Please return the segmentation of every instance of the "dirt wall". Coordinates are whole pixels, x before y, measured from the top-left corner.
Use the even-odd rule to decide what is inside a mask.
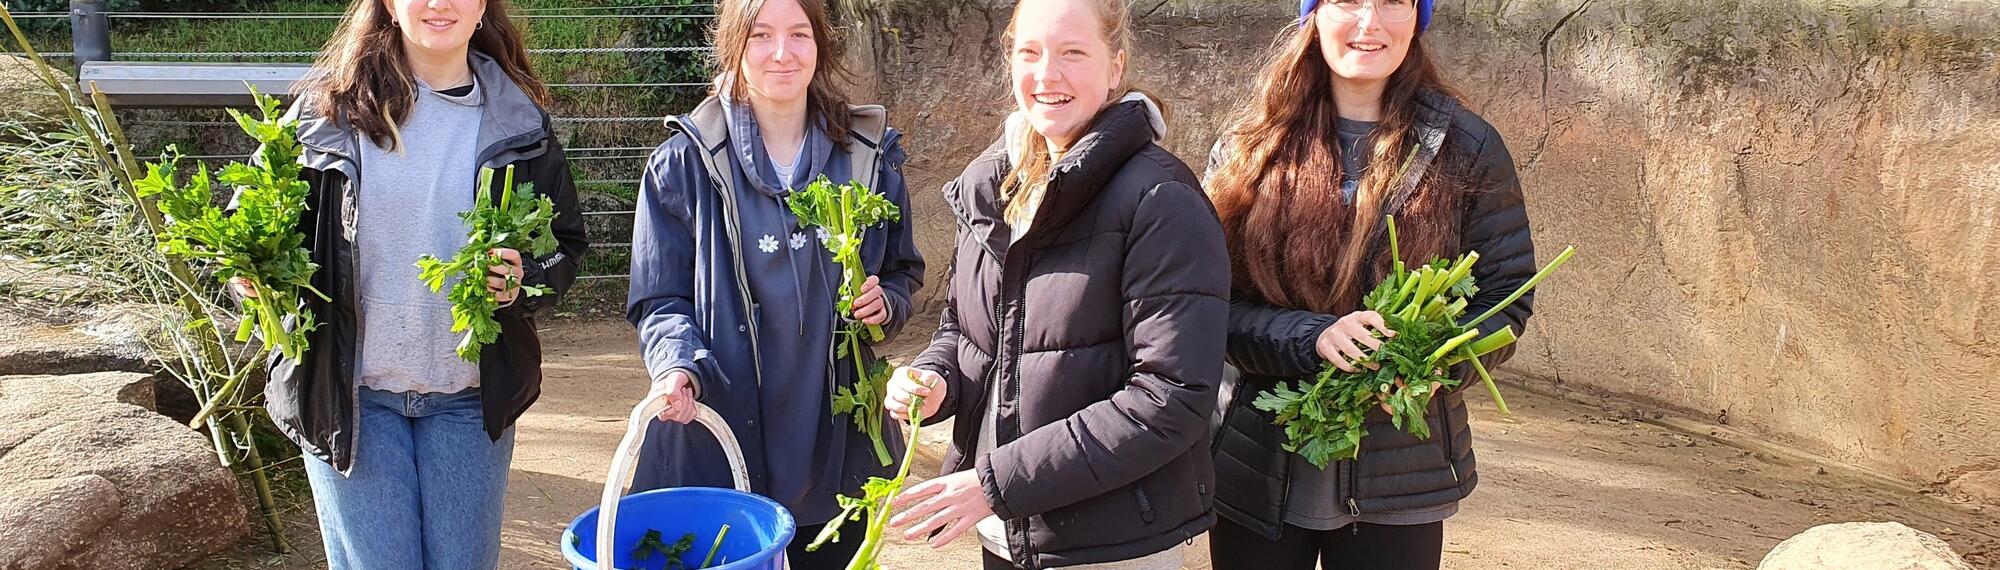
[[[1520,169],[1543,258],[1572,243],[1582,254],[1544,290],[1511,376],[1542,388],[1603,392],[1717,420],[1894,476],[1930,484],[2000,467],[2000,332],[2000,238],[2000,2],[1836,1],[1484,0],[1446,3],[1426,38],[1465,100],[1503,132]],[[908,133],[909,173],[925,253],[938,261],[948,255],[952,223],[936,191],[993,138],[1010,104],[998,45],[1009,15],[1006,2],[889,3],[874,15],[872,92],[892,108],[894,124]],[[1145,2],[1134,63],[1141,84],[1167,99],[1173,116],[1169,148],[1196,165],[1243,100],[1271,38],[1293,18],[1286,3]],[[941,261],[933,264],[932,284],[943,279]]]

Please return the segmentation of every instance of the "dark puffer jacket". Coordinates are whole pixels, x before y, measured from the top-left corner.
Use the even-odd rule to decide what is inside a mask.
[[[1339,317],[1272,306],[1239,293],[1230,306],[1228,357],[1242,375],[1224,388],[1224,411],[1215,441],[1219,510],[1232,521],[1277,539],[1287,506],[1291,462],[1303,460],[1279,448],[1284,436],[1270,414],[1250,406],[1257,393],[1278,383],[1316,375],[1325,363],[1314,348],[1317,337]],[[1434,168],[1436,164],[1469,166],[1460,235],[1459,251],[1477,250],[1482,256],[1472,273],[1480,289],[1467,310],[1468,316],[1483,313],[1528,280],[1536,270],[1528,217],[1513,162],[1498,132],[1488,123],[1447,96],[1425,92],[1417,135],[1421,143],[1420,161],[1411,168]],[[1424,441],[1395,428],[1385,412],[1372,410],[1358,460],[1335,462],[1336,502],[1346,506],[1352,516],[1449,506],[1469,495],[1478,482],[1462,389],[1477,382],[1467,366],[1457,375],[1466,381],[1459,390],[1434,399],[1427,418],[1433,437]],[[1518,334],[1531,314],[1532,292],[1478,327],[1486,333],[1511,325]],[[1511,346],[1481,359],[1490,369],[1511,357]],[[1386,257],[1386,239],[1379,231],[1373,246]]]
[[[941,328],[914,365],[946,377],[948,391],[937,420],[955,416],[954,445],[946,460],[947,473],[976,468],[994,512],[1005,521],[1011,559],[1030,569],[1133,559],[1165,550],[1211,528],[1213,473],[1208,441],[1223,360],[1228,288],[1227,255],[1220,223],[1190,169],[1155,143],[1154,116],[1144,102],[1123,102],[1102,111],[1091,128],[1058,163],[1029,232],[1010,247],[1011,229],[1001,216],[1000,185],[1011,166],[1003,141],[980,156],[945,191],[959,222],[947,307]],[[974,458],[986,407],[997,406],[997,449]],[[987,401],[995,382],[1003,398]]]

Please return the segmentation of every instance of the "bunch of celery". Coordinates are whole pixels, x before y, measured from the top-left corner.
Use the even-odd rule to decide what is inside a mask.
[[[492,251],[499,249],[512,249],[521,253],[524,263],[554,253],[558,247],[552,228],[555,206],[549,198],[535,194],[532,183],[514,185],[514,166],[506,169],[502,196],[497,206],[492,199],[494,170],[482,168],[479,175],[479,192],[472,209],[459,214],[469,228],[468,243],[448,262],[427,254],[419,258],[420,277],[432,292],[439,292],[451,277],[459,277],[448,296],[452,303],[453,333],[464,333],[455,351],[464,361],[478,362],[482,348],[498,339],[500,326],[493,316],[501,306],[486,286],[487,268],[503,265],[504,261]],[[550,293],[545,287],[519,287],[521,296],[538,296]],[[520,286],[509,276],[509,288]]]
[[[309,345],[308,334],[318,326],[312,312],[298,301],[307,291],[323,299],[327,298],[309,283],[317,268],[298,228],[307,207],[308,184],[299,178],[301,148],[296,136],[297,122],[282,120],[277,99],[251,89],[263,117],[259,119],[233,109],[227,110],[242,130],[261,145],[252,164],[230,163],[214,179],[204,164],[185,185],[176,179],[181,157],[172,147],[161,163],[146,164],[146,177],[133,181],[140,197],[155,199],[166,224],[158,236],[162,251],[168,254],[206,261],[220,281],[242,278],[250,282],[257,295],[242,300],[244,311],[235,337],[238,342],[248,342],[256,332],[268,347],[295,361],[301,359]],[[239,189],[233,210],[216,206],[212,186],[217,181]],[[285,316],[296,320],[290,331],[284,329]]]
[[[842,269],[842,282],[836,302],[836,312],[844,318],[852,314],[854,303],[868,277],[860,255],[866,228],[901,219],[899,208],[884,196],[858,183],[834,184],[824,175],[805,188],[788,196],[788,204],[802,228],[813,227],[825,232],[824,245]],[[853,385],[840,387],[831,400],[834,413],[851,415],[858,429],[869,435],[881,466],[891,465],[893,460],[882,438],[882,401],[885,396],[889,369],[885,360],[864,361],[862,348],[864,336],[869,342],[879,342],[885,337],[881,327],[846,320],[835,341],[836,358],[851,358],[856,370],[856,380]]]
[[[1333,460],[1355,458],[1366,430],[1365,419],[1370,410],[1387,407],[1394,426],[1422,439],[1431,436],[1424,416],[1435,393],[1458,387],[1459,383],[1448,371],[1457,364],[1470,362],[1502,413],[1510,413],[1479,357],[1517,342],[1511,326],[1481,337],[1476,326],[1518,300],[1572,256],[1575,248],[1567,248],[1523,285],[1488,311],[1470,320],[1461,320],[1472,297],[1480,292],[1470,273],[1480,254],[1470,251],[1453,262],[1440,259],[1411,270],[1401,260],[1394,219],[1387,219],[1393,260],[1392,273],[1362,299],[1366,310],[1378,312],[1395,335],[1388,338],[1365,359],[1358,362],[1359,372],[1344,372],[1329,363],[1311,383],[1282,383],[1256,396],[1254,407],[1275,414],[1275,423],[1285,428],[1287,440],[1283,447],[1322,468]]]
[[[814,552],[826,543],[840,541],[840,527],[848,521],[868,520],[862,545],[845,570],[880,570],[877,558],[886,539],[886,528],[891,513],[890,504],[903,488],[914,460],[918,434],[922,420],[923,398],[917,397],[911,404],[911,414],[906,425],[907,437],[905,456],[897,475],[893,480],[872,477],[864,484],[862,498],[842,496],[836,498],[843,511],[828,523],[807,549]]]

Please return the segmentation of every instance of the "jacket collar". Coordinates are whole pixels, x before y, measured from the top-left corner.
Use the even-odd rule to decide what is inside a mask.
[[[734,161],[755,190],[770,196],[785,195],[785,181],[778,179],[771,157],[766,149],[761,131],[761,127],[747,101],[737,101],[731,96],[734,73],[728,73],[718,79],[717,101],[724,114]],[[823,173],[830,160],[834,146],[821,126],[809,120],[804,139],[796,174],[809,182]]]
[[[1048,236],[1050,229],[1066,226],[1081,215],[1082,211],[1133,157],[1165,137],[1164,120],[1157,104],[1143,95],[1134,93],[1098,113],[1091,126],[1052,167],[1050,180],[1024,243],[1040,243],[1036,236]],[[1005,206],[999,199],[1000,189],[1021,145],[1016,143],[1025,132],[1025,122],[1017,114],[1008,119],[1008,132],[968,168],[962,191],[970,192],[962,203],[953,199],[951,206],[974,228],[983,233],[989,249],[996,253],[1006,251],[1011,230],[1001,216]]]
[[[1417,142],[1409,160],[1403,179],[1399,181],[1396,192],[1385,202],[1383,212],[1397,213],[1413,198],[1419,184],[1441,151],[1454,114],[1458,111],[1459,106],[1455,99],[1445,94],[1430,90],[1418,92],[1417,124],[1415,131]],[[1386,237],[1386,230],[1379,228],[1377,232]]]

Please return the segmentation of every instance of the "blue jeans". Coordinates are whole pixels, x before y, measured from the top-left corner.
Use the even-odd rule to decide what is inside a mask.
[[[451,394],[393,393],[361,388],[359,400],[358,446],[351,471],[345,475],[307,453],[304,462],[315,500],[330,570],[492,570],[498,566],[504,497],[514,440],[513,427],[497,442],[490,439],[484,427],[478,388]]]

